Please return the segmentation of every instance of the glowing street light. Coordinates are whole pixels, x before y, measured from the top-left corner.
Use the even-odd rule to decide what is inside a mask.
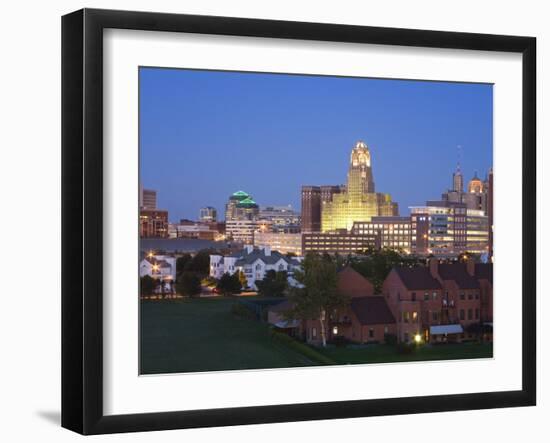
[[[422,338],[420,334],[418,332],[414,337],[414,341],[416,344],[420,344],[422,340]]]

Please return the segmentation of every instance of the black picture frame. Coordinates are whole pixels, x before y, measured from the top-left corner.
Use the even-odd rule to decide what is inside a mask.
[[[172,14],[83,9],[64,16],[62,20],[62,426],[82,434],[95,434],[340,418],[525,406],[536,405],[536,39],[531,37],[491,35],[252,19]],[[522,219],[522,389],[515,391],[396,398],[183,411],[106,416],[103,412],[102,274],[103,254],[102,216],[103,136],[103,30],[109,28],[326,41],[509,52],[522,54],[523,74],[522,120],[523,196]]]

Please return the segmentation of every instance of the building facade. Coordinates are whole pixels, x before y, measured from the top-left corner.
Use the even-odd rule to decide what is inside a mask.
[[[344,192],[332,194],[332,201],[323,202],[321,206],[321,232],[327,232],[342,229],[351,230],[353,223],[358,221],[369,222],[374,216],[394,216],[398,215],[397,203],[392,202],[390,194],[376,193],[373,176],[370,151],[366,144],[359,140],[351,151],[347,180],[347,185]]]
[[[301,232],[301,218],[299,213],[293,210],[291,204],[286,206],[267,206],[260,208],[258,219],[259,221],[264,223],[269,226],[269,230],[273,232],[288,233],[297,233]]]
[[[225,225],[227,238],[239,243],[248,244],[252,245],[254,241],[254,234],[258,227],[258,222],[255,220],[241,219],[234,219],[232,220],[227,220]]]
[[[149,189],[145,189],[140,185],[139,204],[141,209],[153,210],[157,209],[157,191]]]
[[[164,210],[158,210],[140,209],[139,227],[140,237],[145,238],[151,237],[158,238],[168,238],[168,211]]]
[[[411,207],[411,252],[422,256],[433,255],[437,257],[455,257],[466,252],[481,254],[487,253],[489,246],[489,227],[488,218],[483,211],[476,209],[468,209],[466,204],[447,201],[428,201],[425,206]]]
[[[302,249],[303,255],[312,252],[334,254],[353,254],[367,249],[380,248],[380,238],[378,235],[364,234],[359,234],[343,229],[329,232],[302,233]]]
[[[411,217],[390,216],[392,217],[373,217],[370,222],[354,222],[351,231],[355,234],[365,234],[379,237],[379,243],[381,248],[387,248],[400,250],[408,254],[411,252]]]
[[[199,217],[200,221],[212,223],[217,221],[217,210],[213,207],[208,206],[200,209]]]
[[[315,232],[319,232],[321,227],[321,194],[319,186],[302,186],[301,191],[301,231],[304,233]]]
[[[254,246],[259,248],[266,246],[270,247],[272,251],[277,251],[283,254],[291,253],[301,257],[302,253],[302,234],[300,233],[262,232],[257,230],[254,233]]]
[[[453,341],[460,341],[474,338],[479,330],[478,326],[485,323],[492,326],[492,282],[492,264],[476,264],[472,261],[465,263],[442,264],[434,257],[427,267],[403,268],[394,268],[384,281],[382,291],[396,319],[396,334],[399,342],[422,341],[426,342]],[[487,340],[492,339],[490,334],[482,337]],[[482,301],[482,286],[485,293]]]

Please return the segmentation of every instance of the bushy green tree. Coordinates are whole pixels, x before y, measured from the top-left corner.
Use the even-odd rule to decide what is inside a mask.
[[[238,272],[231,275],[228,273],[224,273],[219,280],[217,285],[217,289],[224,295],[230,295],[235,293],[239,293],[241,289],[241,283],[239,279]]]
[[[190,261],[186,262],[185,271],[196,272],[199,276],[204,277],[209,274],[210,262],[210,250],[202,250],[196,253]]]
[[[269,297],[272,296],[283,296],[288,287],[287,275],[287,271],[278,271],[270,270],[265,273],[264,279],[254,282],[257,288],[260,295]]]
[[[178,277],[176,284],[176,289],[179,294],[187,296],[192,297],[201,293],[201,281],[199,276],[195,272],[183,271]]]
[[[192,257],[189,253],[185,253],[176,259],[176,275],[178,276],[182,274],[187,268],[188,264],[192,261]]]
[[[146,275],[140,278],[140,292],[141,296],[149,296],[154,294],[155,289],[158,285],[158,281],[150,276]]]
[[[390,271],[397,266],[408,266],[410,267],[422,265],[424,261],[415,256],[406,254],[399,250],[387,248],[377,249],[366,250],[361,254],[350,260],[352,268],[369,280],[373,284],[376,293],[381,292],[383,283]]]
[[[308,254],[301,263],[301,270],[295,271],[294,277],[300,285],[291,289],[289,299],[293,307],[285,313],[285,318],[301,320],[308,319],[319,320],[323,348],[326,346],[328,317],[334,310],[349,305],[349,298],[338,291],[337,284],[337,266],[334,260],[328,255]]]

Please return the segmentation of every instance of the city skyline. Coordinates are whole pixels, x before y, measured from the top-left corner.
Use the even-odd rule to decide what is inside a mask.
[[[444,191],[452,187],[452,174],[459,159],[458,144],[463,153],[460,159],[465,185],[476,173],[483,178],[492,164],[492,85],[394,80],[344,78],[267,74],[254,74],[141,68],[140,73],[140,175],[144,188],[157,190],[158,208],[168,210],[171,222],[184,218],[197,219],[201,207],[212,206],[222,215],[229,195],[240,189],[249,193],[260,206],[289,205],[299,212],[301,185],[345,183],[349,149],[359,140],[364,140],[372,152],[374,181],[398,203],[400,215],[409,215],[409,206],[421,205],[427,200],[439,199]]]

